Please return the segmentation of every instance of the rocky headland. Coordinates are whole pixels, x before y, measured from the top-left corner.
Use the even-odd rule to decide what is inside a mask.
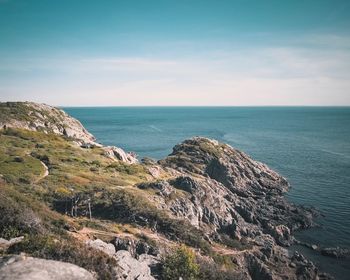
[[[301,279],[332,279],[329,275],[320,273],[315,265],[298,252],[289,253],[287,248],[295,242],[293,232],[314,226],[313,218],[316,214],[315,210],[292,204],[285,199],[284,193],[288,191],[289,183],[284,178],[264,164],[254,160],[244,153],[226,144],[202,137],[194,137],[176,145],[169,156],[156,162],[150,159],[137,160],[135,155],[116,147],[104,147],[76,120],[61,110],[47,105],[32,103],[0,103],[0,207],[2,214],[0,218],[0,248],[2,256],[0,260],[0,279],[13,279],[11,275],[28,275],[28,279],[41,279],[34,275],[47,273],[54,276],[44,279],[179,279]]]

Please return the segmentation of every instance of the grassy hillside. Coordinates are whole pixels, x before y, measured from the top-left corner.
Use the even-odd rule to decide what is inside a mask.
[[[200,249],[202,253],[213,256],[221,263],[227,262],[214,252],[201,231],[183,220],[174,219],[167,211],[159,209],[151,201],[150,197],[156,195],[152,189],[141,189],[136,186],[142,182],[156,180],[149,172],[146,164],[129,164],[106,157],[102,148],[96,147],[88,149],[81,148],[72,141],[61,136],[39,132],[8,128],[0,131],[0,208],[2,214],[0,220],[0,237],[7,239],[23,235],[26,239],[21,243],[13,246],[4,254],[25,252],[34,256],[71,262],[96,272],[101,280],[113,278],[112,265],[115,261],[102,253],[86,247],[74,233],[84,228],[95,229],[107,234],[98,236],[107,241],[115,234],[132,234],[134,238],[146,240],[150,244],[158,244],[160,239],[167,240],[163,248],[185,244],[190,247]],[[162,171],[158,178],[171,178],[172,174]],[[87,204],[91,203],[93,219],[89,219]],[[156,223],[158,232],[155,236],[152,229]],[[77,211],[72,207],[78,198]]]

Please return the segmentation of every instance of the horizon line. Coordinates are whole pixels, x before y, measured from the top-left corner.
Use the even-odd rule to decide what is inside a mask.
[[[50,105],[52,106],[62,108],[145,108],[149,107],[150,108],[160,107],[165,108],[163,107],[172,108],[208,108],[242,108],[247,107],[245,108],[254,107],[262,107],[260,108],[269,107],[286,107],[284,108],[293,107],[316,107],[314,108],[320,107],[318,108],[327,107],[332,107],[345,108],[350,107],[350,105],[72,105]]]

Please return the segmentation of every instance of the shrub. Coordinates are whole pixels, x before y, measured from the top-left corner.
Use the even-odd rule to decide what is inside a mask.
[[[37,233],[43,230],[42,220],[33,209],[36,206],[40,207],[38,204],[36,205],[34,200],[31,200],[18,192],[6,186],[2,186],[0,189],[0,236],[7,239],[28,233]]]
[[[14,157],[14,162],[18,162],[19,163],[24,162],[24,159],[21,157],[18,156]]]
[[[144,226],[151,227],[158,231],[163,233],[167,238],[180,241],[191,247],[200,248],[203,253],[208,254],[211,252],[211,248],[207,241],[204,240],[203,233],[192,225],[187,221],[172,218],[164,211],[158,209],[153,205],[146,198],[131,192],[124,190],[119,190],[116,192],[103,191],[98,201],[95,201],[93,205],[95,217],[113,220],[120,223],[135,223]]]
[[[200,268],[199,278],[202,280],[236,280],[241,279],[237,273],[233,268],[226,268],[222,266],[224,265],[202,258],[196,260]]]
[[[72,238],[64,239],[60,239],[50,235],[29,235],[20,243],[14,245],[9,249],[8,253],[17,253],[24,252],[38,258],[50,259],[72,263],[82,267],[90,271],[95,271],[99,279],[116,279],[115,270],[118,265],[116,260],[102,252],[88,247],[84,244]]]
[[[143,174],[146,172],[143,166],[138,164],[128,164],[121,162],[115,162],[117,163],[113,163],[107,166],[107,169],[112,169],[118,172],[130,175],[134,175]]]
[[[162,276],[164,280],[177,280],[181,278],[185,280],[192,280],[199,279],[199,267],[195,260],[195,255],[193,251],[183,245],[177,249],[174,253],[169,255],[164,258],[162,266]]]
[[[243,237],[241,240],[239,240],[232,238],[225,234],[221,234],[221,243],[227,246],[235,249],[242,250],[251,249],[252,247],[251,243],[250,245],[247,239]]]
[[[94,160],[90,163],[99,167],[101,166],[101,162],[98,160]]]

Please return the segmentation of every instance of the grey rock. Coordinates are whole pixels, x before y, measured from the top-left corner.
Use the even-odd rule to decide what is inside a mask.
[[[95,279],[91,273],[84,269],[75,265],[68,263],[50,260],[40,259],[21,256],[14,256],[8,259],[2,258],[0,266],[0,280],[69,280],[91,280]]]
[[[335,247],[331,247],[329,248],[325,248],[321,249],[321,254],[325,256],[336,258],[338,259],[350,257],[350,250],[345,248]]]
[[[115,257],[118,262],[120,273],[119,279],[136,280],[154,280],[155,278],[151,275],[151,271],[147,264],[148,263],[138,261],[137,259],[133,258],[129,252],[124,250],[119,250],[115,255]]]
[[[108,146],[102,148],[104,151],[106,156],[112,159],[116,159],[131,164],[137,163],[138,161],[135,153],[128,153],[123,150],[123,149],[113,146]]]
[[[22,108],[23,115],[19,114],[12,115],[6,119],[0,120],[0,128],[8,128],[12,127],[16,128],[20,128],[37,131],[42,131],[48,133],[53,133],[76,139],[84,143],[89,143],[96,144],[94,136],[87,131],[78,120],[68,115],[62,110],[48,105],[31,102],[9,102],[5,103],[0,103],[4,110],[11,110],[11,108]]]
[[[114,241],[114,245],[116,249],[116,251],[122,250],[126,250],[130,253],[132,257],[137,258],[140,256],[138,255],[146,254],[150,255],[157,256],[159,252],[158,252],[157,248],[154,247],[141,240],[136,239],[129,237],[116,237]]]
[[[70,138],[75,143],[83,148],[102,147],[105,149],[106,156],[123,161],[130,164],[138,162],[135,154],[131,153],[126,153],[123,149],[116,147],[104,147],[100,144],[96,142],[96,138],[86,130],[84,126],[76,119],[70,116],[62,110],[45,104],[30,102],[11,102],[1,103],[0,101],[0,110],[8,113],[6,118],[0,120],[0,129],[14,128],[18,128],[47,133],[52,133],[64,136]],[[11,110],[14,110],[15,114],[10,114]],[[19,109],[23,112],[18,113]]]
[[[97,240],[89,240],[85,243],[89,246],[93,248],[101,251],[105,253],[110,256],[112,256],[114,255],[116,251],[114,245],[110,243],[107,243],[99,239],[95,239]]]
[[[163,181],[159,181],[150,183],[142,183],[136,186],[140,189],[146,190],[147,189],[153,189],[158,191],[157,193],[162,196],[167,197],[169,197],[174,191],[175,193],[174,187],[173,189],[169,183],[169,182],[162,180]]]
[[[9,240],[8,240],[1,238],[0,239],[0,251],[4,251],[8,249],[9,247],[13,245],[21,242],[24,238],[24,236],[20,236],[20,237],[13,238]]]
[[[175,146],[172,153],[158,163],[165,168],[175,169],[182,175],[168,182],[175,189],[180,189],[188,193],[188,197],[183,197],[166,203],[168,208],[175,216],[187,218],[194,226],[211,228],[211,233],[218,231],[227,233],[235,238],[248,237],[253,238],[262,232],[268,233],[274,237],[279,245],[287,246],[293,243],[292,232],[298,229],[307,228],[313,225],[312,219],[315,213],[310,209],[297,207],[287,202],[282,194],[290,188],[288,182],[277,173],[264,164],[253,160],[245,154],[229,146],[206,138],[196,137]]]

